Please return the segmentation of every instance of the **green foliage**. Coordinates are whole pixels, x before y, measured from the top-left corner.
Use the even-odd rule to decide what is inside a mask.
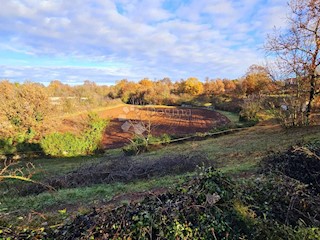
[[[203,185],[198,186],[198,182],[193,180],[181,186],[162,195],[153,192],[141,203],[134,203],[110,210],[104,208],[86,215],[81,214],[76,220],[61,225],[59,234],[71,234],[76,231],[86,234],[93,230],[92,234],[97,238],[108,231],[113,231],[117,234],[115,238],[122,239],[129,238],[133,230],[144,235],[146,239],[152,238],[157,239],[153,234],[151,238],[149,233],[162,234],[160,239],[184,239],[214,239],[214,233],[217,239],[223,239],[221,229],[228,224],[227,229],[233,229],[227,239],[238,239],[239,232],[244,239],[320,239],[318,222],[312,226],[307,222],[303,223],[299,216],[305,217],[309,215],[318,217],[318,211],[317,205],[320,201],[310,201],[312,196],[305,185],[288,178],[259,175],[255,174],[246,181],[239,181],[236,185],[231,181],[231,191],[227,190],[226,184],[220,181],[215,182],[213,177],[208,179],[207,186],[213,185],[220,189],[230,193],[230,201],[222,201],[229,198],[222,198],[215,204],[203,204],[203,200],[198,202],[200,192],[203,199],[207,199],[205,192],[209,189]],[[167,147],[154,154],[148,154],[128,159],[127,163],[131,163],[132,159],[146,163],[153,162],[153,158],[144,158],[148,156],[157,157],[165,152],[160,164],[168,166],[165,160],[176,152],[183,152],[187,155],[194,151],[210,154],[210,159],[231,169],[251,163],[255,164],[267,151],[283,149],[290,144],[295,144],[295,139],[312,140],[319,139],[319,127],[283,130],[271,128],[254,128],[244,134],[239,134],[198,142],[195,149],[190,143]],[[55,194],[45,193],[51,199],[47,209],[62,204],[69,204],[73,206],[80,202],[86,205],[90,196],[90,202],[101,198],[109,200],[111,195],[125,192],[128,188],[131,192],[135,186],[153,181],[159,181],[159,178],[149,179],[138,183],[134,182],[115,190],[105,191],[110,185],[102,184],[97,191],[87,193],[87,199],[83,195],[87,188],[77,188],[61,190]],[[27,198],[6,199],[13,207],[5,212],[14,212],[16,206],[26,209],[23,203],[30,204],[32,198],[28,196]],[[19,238],[28,239],[28,229],[18,233],[12,233],[17,230],[1,219],[8,232],[3,236],[23,236]],[[52,162],[51,166],[57,173],[61,174],[61,167],[68,167],[71,171],[75,171],[61,159],[59,166],[59,159],[49,159],[42,164]],[[58,234],[54,236],[50,232],[50,227],[45,227],[43,238],[58,238]],[[108,159],[115,158],[115,163],[123,157],[119,151],[116,155],[108,154]],[[204,237],[199,234],[210,231],[205,227],[214,225],[212,234]],[[236,177],[249,176],[243,170],[232,172]],[[46,199],[38,198],[32,202],[36,206],[46,203]],[[203,218],[209,218],[212,225],[197,220],[203,212]],[[208,201],[216,192],[221,198],[223,194],[217,190],[208,195]],[[307,148],[316,154],[317,146],[313,145]],[[279,156],[279,162],[287,163],[285,156]],[[80,160],[66,159],[73,162],[76,167]],[[57,198],[63,191],[65,194],[63,200]],[[114,235],[110,234],[103,237],[111,239]],[[207,213],[210,207],[217,210]],[[137,196],[128,194],[120,197],[126,197]],[[289,222],[293,225],[285,224],[287,216]],[[306,155],[302,152],[297,151],[297,155]],[[174,181],[164,187],[175,185]],[[41,211],[33,206],[29,209]],[[146,188],[134,189],[140,192]],[[294,165],[299,161],[290,160]],[[157,172],[164,172],[158,168],[155,168]],[[69,194],[76,190],[79,194]],[[105,171],[109,173],[108,169],[99,167]],[[139,175],[142,167],[138,166]],[[33,196],[41,198],[42,194]],[[114,224],[107,225],[109,220]],[[161,182],[157,187],[163,187]],[[207,176],[203,172],[199,175]],[[205,231],[198,231],[199,227]],[[89,235],[82,238],[89,239]],[[228,221],[236,218],[237,221]],[[232,149],[229,147],[233,141]],[[296,213],[301,214],[296,218]],[[122,171],[126,169],[118,168]],[[104,157],[102,161],[106,162]],[[90,159],[82,159],[86,161]],[[131,169],[129,165],[127,169]],[[150,169],[149,165],[146,169]]]
[[[53,133],[46,136],[41,140],[41,146],[45,154],[57,157],[60,156],[65,156],[70,157],[90,154],[97,150],[101,141],[105,127],[107,126],[107,121],[99,118],[96,114],[88,114],[88,122],[85,130],[80,136],[70,133]]]
[[[302,240],[300,239],[309,240],[316,240],[320,239],[320,229],[317,227],[306,227],[302,222],[298,227],[294,227],[278,223],[279,222],[263,220],[259,222],[258,222],[256,226],[254,237],[254,239],[259,239],[272,240],[276,239],[291,240]]]
[[[13,146],[13,140],[12,138],[8,138],[6,139],[0,139],[0,154],[14,154],[12,153],[16,152],[16,148],[17,147]]]
[[[320,160],[320,143],[317,141],[304,146],[297,146],[290,148],[287,152],[276,153],[269,156],[264,159],[261,164],[262,172],[267,173],[271,172],[275,172],[280,173],[286,176],[297,180],[302,183],[306,184],[315,191],[320,192],[320,184],[319,186],[320,178]]]
[[[87,153],[91,153],[97,149],[98,148],[103,136],[103,132],[106,127],[108,122],[105,120],[99,118],[97,114],[92,113],[88,115],[88,125],[81,139],[86,147],[86,151]]]
[[[140,153],[149,151],[158,147],[162,145],[165,145],[171,142],[171,138],[168,134],[164,134],[158,137],[149,134],[146,136],[140,135],[136,135],[131,141],[131,142],[124,147],[123,148],[124,153],[127,155],[136,155]]]
[[[26,227],[22,231],[15,228],[5,228],[4,237],[17,237],[26,236],[25,239],[30,239],[34,236],[42,236],[55,239],[76,239],[79,235],[83,239],[99,239],[103,238],[126,239],[268,239],[298,239],[320,239],[320,231],[316,221],[313,227],[304,218],[317,217],[318,210],[310,201],[310,195],[301,184],[291,179],[281,177],[267,176],[236,182],[220,172],[216,171],[211,168],[199,168],[198,175],[164,194],[147,197],[141,202],[128,203],[116,208],[103,208],[81,215],[70,221],[69,219],[53,232],[51,227],[33,230]],[[320,200],[316,199],[315,204],[319,205]]]
[[[247,212],[254,216],[251,222],[254,239],[320,239],[319,224],[319,220],[318,213],[320,208],[319,203],[319,197],[307,189],[307,186],[295,180],[283,176],[269,175],[254,179],[249,179],[242,183],[237,194],[245,206],[249,206]]]
[[[76,236],[82,236],[86,239],[95,238],[99,239],[108,236],[108,238],[124,239],[237,239],[248,236],[247,230],[242,220],[238,216],[233,207],[235,192],[234,182],[227,177],[218,172],[211,169],[201,169],[198,176],[173,190],[165,194],[154,197],[147,197],[140,203],[135,203],[116,208],[112,210],[99,210],[85,215],[79,216],[72,222],[70,222],[59,229],[56,236],[62,236],[72,239]]]
[[[244,121],[257,122],[259,121],[258,114],[261,109],[262,109],[261,104],[261,99],[257,96],[251,95],[246,99],[242,105],[242,110],[240,111],[239,118],[240,121]]]
[[[24,153],[32,152],[37,151],[35,152],[41,151],[41,147],[40,146],[34,139],[36,132],[32,129],[30,129],[26,132],[22,132],[18,133],[14,136],[1,139],[0,140],[0,154],[4,154],[5,155],[9,154]]]
[[[319,177],[320,168],[319,167],[319,142],[316,141],[303,147],[294,147],[285,152],[281,153],[273,154],[264,159],[260,167],[260,171],[265,174],[243,181],[239,187],[239,198],[245,205],[250,206],[250,210],[257,215],[253,222],[255,227],[254,233],[255,239],[320,239],[319,225],[320,219],[318,213],[320,212]]]
[[[41,146],[43,150],[47,155],[56,156],[70,156],[68,157],[75,156],[85,154],[85,144],[83,140],[79,137],[71,133],[54,133],[47,135],[41,142]]]

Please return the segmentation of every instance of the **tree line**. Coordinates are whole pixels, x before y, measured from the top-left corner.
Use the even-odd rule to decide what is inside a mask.
[[[238,79],[207,79],[203,82],[193,76],[179,81],[173,81],[168,78],[153,81],[147,78],[142,79],[138,82],[131,81],[124,79],[117,82],[112,86],[97,85],[96,83],[89,81],[85,81],[83,85],[73,86],[63,83],[57,80],[52,81],[47,87],[40,83],[27,82],[22,84],[18,83],[12,83],[6,80],[0,81],[0,100],[1,102],[0,111],[1,120],[0,137],[10,137],[17,134],[24,139],[39,139],[48,131],[50,119],[66,114],[108,105],[114,105],[121,102],[130,104],[147,105],[145,104],[166,105],[176,105],[187,104],[194,105],[208,103],[218,107],[222,98],[226,101],[221,103],[225,105],[233,99],[244,101],[244,99],[253,99],[249,96],[295,96],[297,89],[302,87],[297,78],[293,81],[280,81],[274,80],[268,69],[262,66],[256,65],[252,65],[248,69],[244,76]],[[302,102],[307,102],[307,97],[305,96]],[[306,85],[304,92],[308,89]],[[307,85],[306,80],[303,84]],[[239,107],[237,111],[241,110]]]
[[[185,103],[196,105],[203,103],[210,103],[216,106],[229,106],[235,99],[243,102],[241,108],[235,107],[236,111],[244,110],[241,115],[245,118],[256,118],[256,113],[261,107],[261,96],[277,97],[271,101],[272,108],[276,110],[279,119],[287,126],[298,126],[311,124],[312,114],[320,105],[319,95],[320,91],[320,0],[292,0],[288,2],[289,12],[287,16],[287,27],[283,29],[277,29],[269,35],[265,45],[265,50],[271,60],[268,68],[257,65],[251,65],[245,75],[238,79],[207,79],[203,82],[195,77],[191,77],[177,81],[172,81],[168,78],[154,81],[146,78],[136,82],[125,79],[119,81],[113,86],[100,86],[90,81],[85,81],[83,85],[71,86],[64,84],[57,80],[51,82],[47,87],[39,83],[28,82],[23,84],[9,82],[5,80],[0,82],[0,115],[1,121],[0,138],[16,142],[37,140],[42,138],[50,126],[49,121],[52,117],[96,107],[119,103],[119,98],[123,103],[137,104],[180,105]],[[6,146],[1,139],[0,144],[2,148]]]

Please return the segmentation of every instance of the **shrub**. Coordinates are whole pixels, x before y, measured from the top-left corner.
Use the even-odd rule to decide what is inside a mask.
[[[235,210],[233,208],[234,184],[231,180],[220,173],[211,170],[201,171],[199,176],[169,192],[155,197],[147,197],[140,203],[134,203],[116,208],[112,210],[102,209],[86,215],[79,216],[71,222],[61,227],[57,230],[57,237],[64,236],[64,238],[73,239],[82,236],[87,239],[113,238],[122,239],[240,239],[246,236],[246,229],[243,221],[237,217]]]
[[[46,177],[42,182],[44,185],[37,185],[31,184],[14,186],[20,196],[25,196],[33,194],[38,194],[42,192],[50,190],[44,186],[47,185],[56,189],[71,188],[83,186],[90,186],[94,184],[108,184],[118,182],[131,182],[143,179],[147,180],[151,178],[160,177],[170,175],[182,174],[195,171],[198,166],[212,166],[214,163],[208,159],[204,154],[180,154],[160,157],[159,159],[149,158],[148,157],[143,160],[126,156],[109,161],[102,160],[101,162],[94,164],[91,163],[84,165],[65,174],[53,177],[51,176]]]
[[[103,132],[105,128],[107,125],[107,121],[98,117],[98,115],[94,114],[89,114],[88,117],[88,124],[87,128],[82,136],[82,140],[85,144],[87,153],[91,153],[97,149],[98,148],[103,136]]]
[[[183,183],[163,193],[150,192],[141,202],[134,201],[130,203],[114,207],[109,206],[96,209],[88,213],[79,215],[73,219],[68,219],[52,232],[52,227],[45,227],[34,230],[27,228],[6,227],[3,232],[4,237],[15,239],[33,239],[32,236],[44,236],[50,239],[103,239],[107,238],[124,239],[267,239],[319,239],[319,196],[315,195],[298,182],[290,178],[282,176],[255,176],[237,183],[225,175],[210,168],[200,168],[198,174]],[[116,161],[105,170],[105,174],[112,174],[107,179],[114,181],[127,181],[170,173],[176,173],[175,166],[185,167],[193,158],[188,156],[182,158],[160,159],[155,163],[151,161],[136,162],[133,166],[131,161],[124,161],[122,167]],[[83,184],[83,172],[87,173],[91,169],[87,167],[79,176],[79,183]],[[102,176],[101,170],[106,168],[99,166],[95,167],[100,171],[94,171]],[[192,163],[192,170],[198,162],[201,158]],[[72,178],[66,178],[65,182],[70,184]],[[123,174],[132,174],[127,178],[122,178]],[[98,178],[91,176],[94,181]]]
[[[124,153],[127,155],[136,155],[140,153],[149,151],[160,146],[170,143],[171,139],[170,135],[164,134],[158,137],[148,134],[147,136],[139,135],[135,136],[131,141],[129,144],[124,147],[123,148]]]
[[[11,154],[33,152],[40,152],[41,148],[39,144],[34,138],[36,134],[35,130],[30,129],[26,132],[21,133],[17,133],[13,136],[0,139],[0,154],[9,155]]]
[[[103,132],[107,124],[107,121],[99,118],[96,114],[88,114],[88,120],[87,125],[85,130],[80,136],[70,133],[53,133],[48,135],[41,140],[41,146],[45,154],[53,156],[65,156],[70,157],[90,154],[97,150],[101,141],[103,134]]]
[[[0,154],[14,154],[12,153],[16,152],[16,148],[17,147],[13,146],[13,140],[12,138],[8,138],[6,139],[0,139]]]
[[[239,113],[241,110],[241,105],[243,104],[243,100],[238,98],[232,97],[234,98],[226,97],[221,97],[217,96],[212,99],[212,105],[213,105],[215,109],[219,110],[232,112],[237,113]]]
[[[41,146],[43,150],[47,155],[56,156],[74,156],[81,155],[85,154],[85,148],[84,141],[81,141],[81,138],[71,133],[54,133],[47,135],[41,142]]]
[[[291,127],[304,126],[309,124],[307,119],[306,116],[306,102],[304,98],[290,96],[292,97],[287,97],[282,99],[280,106],[278,106],[272,102],[268,104],[271,106],[269,107],[274,116],[276,117],[281,125],[288,128]]]
[[[250,121],[257,122],[259,121],[258,116],[259,111],[262,109],[262,105],[261,104],[262,100],[257,96],[251,95],[246,99],[242,105],[242,110],[240,111],[239,118],[240,121]]]

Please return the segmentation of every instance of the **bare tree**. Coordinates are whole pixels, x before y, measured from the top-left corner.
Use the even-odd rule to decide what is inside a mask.
[[[273,34],[268,36],[268,40],[265,46],[266,51],[273,57],[276,57],[276,63],[280,71],[288,78],[292,77],[295,81],[296,90],[295,92],[297,99],[302,99],[307,104],[303,114],[305,115],[306,120],[306,124],[310,124],[310,117],[313,100],[318,93],[319,95],[320,57],[320,0],[291,0],[288,4],[290,12],[287,18],[288,27],[282,31],[276,28]]]

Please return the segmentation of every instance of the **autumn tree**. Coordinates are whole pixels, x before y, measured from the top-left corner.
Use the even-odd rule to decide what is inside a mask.
[[[82,85],[75,86],[73,87],[74,95],[70,95],[69,97],[73,96],[78,104],[78,105],[83,106],[89,107],[98,106],[103,106],[105,102],[105,97],[108,93],[109,88],[106,86],[99,86],[94,82],[87,80],[86,79]]]
[[[154,86],[154,82],[148,79],[149,78],[145,78],[138,82],[138,89],[137,89],[135,94],[131,96],[135,98],[135,101],[132,103],[141,104],[139,105],[152,104],[153,102],[153,100],[157,93],[155,91]]]
[[[226,79],[223,80],[223,82],[226,95],[227,94],[233,94],[236,89],[236,85],[235,81],[230,80]]]
[[[247,95],[255,94],[259,94],[262,92],[267,92],[272,89],[272,80],[268,71],[265,67],[257,65],[251,65],[248,70],[242,83],[243,87],[245,90]]]
[[[144,101],[149,104],[151,103],[152,104],[165,105],[169,103],[170,102],[171,92],[171,88],[172,84],[170,80],[171,79],[163,79],[165,80],[160,80],[152,82],[152,88],[151,86],[149,87],[144,95]]]
[[[1,103],[0,108],[1,112],[9,123],[6,127],[11,130],[10,135],[23,134],[27,134],[34,133],[40,134],[44,128],[46,128],[45,120],[46,120],[51,111],[51,107],[49,100],[48,95],[44,86],[36,83],[14,84],[7,81],[2,81],[0,84],[0,93],[1,91],[0,100]]]
[[[299,98],[306,102],[306,107],[305,111],[301,107],[301,114],[304,114],[306,118],[305,124],[309,124],[311,111],[315,97],[319,92],[319,74],[320,59],[319,55],[320,47],[320,0],[291,0],[288,4],[291,13],[287,17],[287,21],[288,27],[282,30],[276,29],[272,35],[268,36],[268,40],[265,46],[266,51],[272,56],[276,58],[276,64],[281,73],[288,78],[292,78],[295,79],[296,88],[295,95],[297,99]]]
[[[137,83],[130,81],[127,80],[127,79],[123,79],[121,80],[116,82],[116,85],[112,88],[110,93],[109,96],[113,98],[121,98],[121,100],[125,103],[133,103],[134,101],[133,97],[132,96],[136,94],[137,90],[139,89],[139,85]]]
[[[54,97],[66,97],[73,96],[74,94],[74,89],[70,86],[66,84],[64,84],[60,81],[58,80],[55,80],[51,81],[47,88],[49,96]]]
[[[192,95],[198,95],[202,93],[203,91],[203,85],[198,79],[194,77],[191,77],[186,80],[183,80],[180,84],[179,88],[181,93],[186,93]]]
[[[140,85],[144,88],[148,89],[153,87],[153,82],[147,78],[145,78],[140,81],[139,82]]]
[[[222,80],[221,79],[218,79],[214,80],[207,80],[204,84],[204,91],[207,96],[216,95],[220,95],[224,93],[225,91],[225,86]]]

